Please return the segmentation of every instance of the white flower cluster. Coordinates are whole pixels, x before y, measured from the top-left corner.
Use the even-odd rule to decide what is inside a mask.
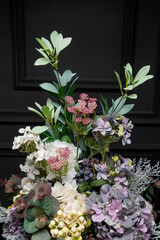
[[[59,148],[63,148],[68,147],[70,151],[70,152],[67,163],[67,171],[65,175],[61,176],[62,180],[62,183],[65,183],[66,181],[70,181],[74,178],[76,174],[75,167],[76,165],[77,149],[74,145],[66,142],[62,142],[58,140],[53,141],[55,142],[45,143],[39,141],[39,144],[37,144],[37,151],[34,152],[27,156],[27,157],[26,161],[24,165],[20,164],[21,171],[25,172],[27,173],[27,177],[33,180],[37,179],[36,178],[40,173],[37,166],[41,166],[40,162],[45,159],[46,161],[49,157],[53,157],[57,155],[56,150]],[[46,177],[48,180],[52,180],[56,177],[55,173],[53,173],[48,165],[43,169],[47,173]],[[81,151],[79,148],[78,153],[78,157]]]
[[[32,133],[31,130],[30,126],[25,127],[27,128],[23,128],[19,129],[19,133],[23,134],[23,135],[15,137],[14,138],[12,149],[15,150],[15,149],[19,149],[19,148],[22,144],[26,144],[28,145],[32,142],[34,142],[37,148],[38,146],[41,141],[40,137],[38,136],[40,135],[34,134]]]
[[[86,196],[83,194],[78,193],[77,188],[76,182],[77,181],[73,180],[70,182],[66,182],[63,186],[60,182],[56,182],[52,188],[52,195],[57,198],[60,203],[60,209],[64,212],[69,213],[74,210],[79,211],[85,212],[86,211],[86,207],[85,202]]]
[[[144,191],[148,188],[148,185],[155,182],[159,179],[160,175],[160,166],[158,161],[157,164],[153,166],[151,166],[151,160],[149,160],[146,158],[140,158],[137,162],[136,159],[133,159],[132,165],[133,163],[133,168],[134,176],[130,179],[129,184],[129,190],[131,191],[135,191],[139,193],[143,192]]]
[[[0,223],[3,223],[6,216],[6,213],[7,209],[1,206],[0,207]]]

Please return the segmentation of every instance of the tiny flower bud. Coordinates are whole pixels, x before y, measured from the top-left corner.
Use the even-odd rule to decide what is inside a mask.
[[[51,225],[51,227],[54,227],[56,223],[54,220],[51,220],[49,225]]]
[[[59,229],[60,228],[63,228],[65,224],[63,223],[65,222],[60,221],[58,224]]]
[[[68,228],[66,227],[65,226],[62,230],[63,233],[66,234],[68,233]]]
[[[77,214],[77,211],[76,210],[72,210],[71,213],[72,217],[73,216]]]
[[[72,227],[71,230],[74,234],[77,230],[75,227]]]
[[[61,236],[62,238],[63,234],[62,230],[60,230],[58,235],[59,235],[60,238]]]
[[[83,222],[85,220],[83,216],[80,216],[79,219],[80,222]]]
[[[60,209],[57,213],[58,216],[61,216],[62,215],[62,211]]]
[[[82,211],[78,211],[77,213],[79,217],[83,215]]]

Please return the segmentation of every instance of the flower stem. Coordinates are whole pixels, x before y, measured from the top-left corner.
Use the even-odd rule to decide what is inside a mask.
[[[93,172],[93,177],[95,177],[95,172],[94,161],[93,156],[92,149],[90,149],[91,155],[92,164]]]
[[[79,134],[77,134],[77,152],[76,159],[78,162],[78,153],[79,141]]]

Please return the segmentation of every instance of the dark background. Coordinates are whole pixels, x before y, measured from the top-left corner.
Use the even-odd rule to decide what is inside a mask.
[[[77,92],[86,92],[91,96],[100,98],[100,94],[109,99],[118,97],[120,93],[117,81],[114,74],[114,70],[120,73],[123,80],[123,67],[129,61],[133,66],[135,73],[144,65],[151,65],[151,74],[154,74],[154,78],[143,85],[143,87],[138,87],[135,92],[138,96],[134,110],[128,115],[132,120],[135,126],[132,137],[132,144],[124,147],[120,143],[113,145],[112,150],[126,156],[146,156],[156,162],[160,157],[160,98],[159,94],[160,90],[160,30],[159,26],[160,14],[160,1],[156,0],[94,0],[90,1],[84,0],[69,0],[65,1],[43,0],[6,0],[1,2],[0,9],[0,112],[0,178],[8,177],[13,173],[19,172],[19,164],[24,163],[25,157],[17,151],[12,151],[11,149],[14,136],[18,136],[18,129],[27,125],[34,126],[41,123],[41,120],[32,113],[27,110],[27,106],[34,106],[34,102],[36,101],[43,105],[48,95],[39,88],[39,83],[54,80],[52,68],[48,66],[36,67],[34,65],[35,60],[41,55],[34,49],[39,46],[34,37],[45,37],[49,39],[50,34],[54,29],[62,33],[65,38],[71,36],[73,40],[70,46],[63,51],[60,56],[60,73],[69,68],[73,72],[77,72],[80,77]]]

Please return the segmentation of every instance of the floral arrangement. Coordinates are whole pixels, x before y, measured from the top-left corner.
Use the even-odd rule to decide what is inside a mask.
[[[42,48],[36,50],[43,56],[36,61],[34,65],[44,65],[49,64],[53,67],[56,80],[51,83],[43,83],[39,86],[54,98],[48,98],[44,105],[35,102],[36,108],[30,107],[27,108],[45,121],[43,126],[35,126],[32,130],[29,126],[19,129],[19,135],[14,138],[13,149],[26,154],[26,162],[19,165],[24,176],[12,175],[10,179],[1,180],[1,184],[10,200],[9,208],[0,207],[0,222],[4,222],[2,237],[9,240],[48,240],[52,239],[63,240],[115,240],[137,240],[159,239],[160,233],[160,225],[156,225],[155,218],[153,200],[155,186],[160,188],[159,180],[160,172],[159,162],[153,167],[148,159],[141,159],[137,161],[126,158],[118,154],[110,152],[111,145],[121,140],[123,146],[131,143],[131,136],[134,125],[126,115],[134,106],[134,104],[126,104],[127,99],[135,100],[137,96],[133,90],[154,76],[148,74],[151,66],[143,66],[134,77],[130,63],[124,67],[124,76],[123,85],[118,73],[114,72],[120,88],[121,95],[118,99],[112,100],[110,108],[105,97],[101,96],[101,101],[91,97],[82,92],[76,100],[74,94],[76,86],[77,76],[68,69],[61,75],[58,68],[60,52],[70,44],[71,38],[65,38],[54,30],[50,36],[50,41],[45,38],[37,39]],[[98,103],[102,110],[101,114],[96,113]]]

